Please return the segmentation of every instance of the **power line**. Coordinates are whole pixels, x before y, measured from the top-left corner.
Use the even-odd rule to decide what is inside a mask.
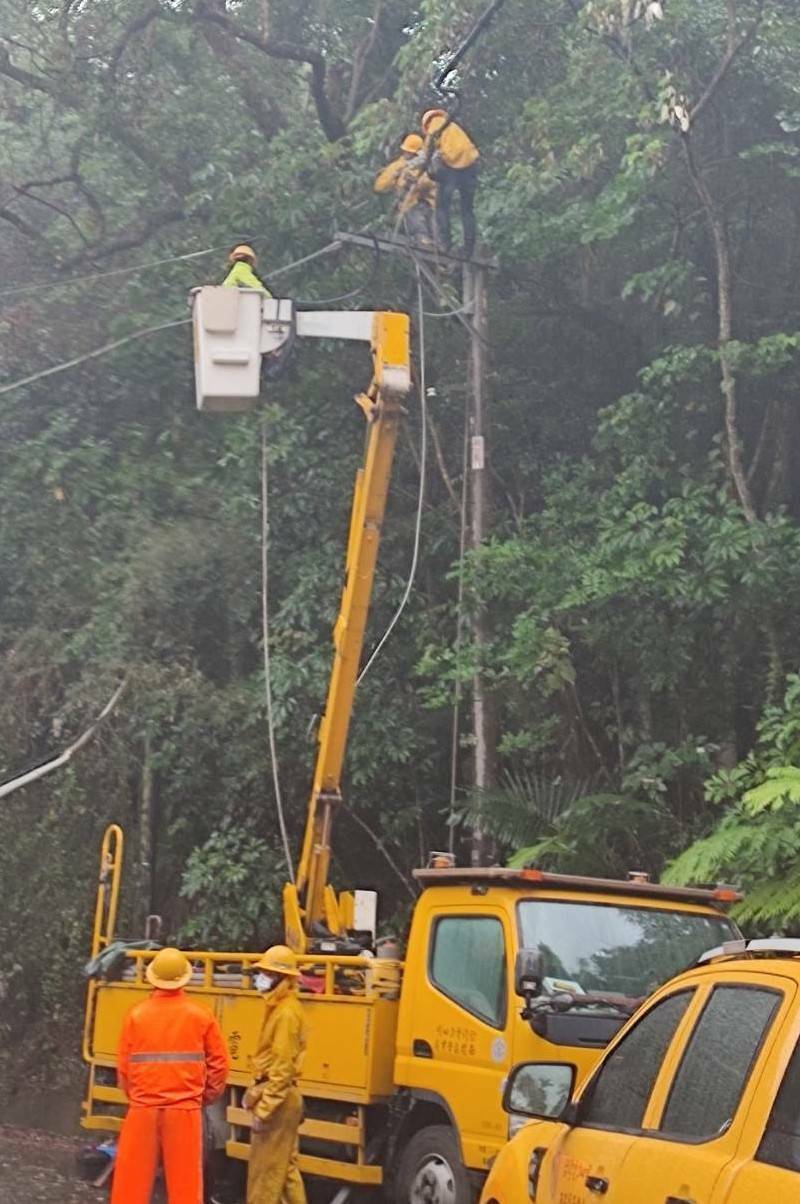
[[[67,278],[54,278],[33,284],[9,287],[0,291],[0,296],[19,295],[46,289],[51,290],[86,281],[143,272],[155,267],[202,257],[225,249],[231,244],[225,244],[179,255],[153,260],[146,263],[84,274]]]
[[[402,598],[384,633],[357,677],[356,685],[360,684],[377,658],[400,618],[409,600],[413,588],[418,564],[424,500],[427,451],[427,388],[426,383],[424,305],[421,279],[418,264],[417,269],[417,283],[420,349],[420,382],[419,386],[421,411],[420,480],[413,546],[412,560],[408,578]]]
[[[145,263],[74,276],[65,279],[57,277],[31,284],[11,287],[0,290],[0,297],[25,294],[46,289],[50,291],[81,282],[144,272],[156,267],[164,266],[173,263],[188,261],[227,249],[231,245],[227,243],[191,252],[149,261]],[[269,275],[275,277],[288,270],[305,264],[341,246],[340,242],[332,242],[309,255],[278,268]]]
[[[91,359],[100,357],[117,348],[135,340],[169,329],[189,324],[192,320],[188,319],[172,320],[142,329],[108,343],[99,348],[34,373],[28,376],[0,387],[0,395],[7,393],[47,377],[67,370]]]
[[[267,418],[263,417],[261,427],[261,553],[262,633],[265,691],[268,736],[275,800],[281,837],[290,881],[294,883],[294,872],[283,806],[277,759],[271,680],[271,663],[269,646],[268,567],[268,552],[269,530],[268,497]]]
[[[65,371],[91,359],[98,358],[130,342],[170,328],[189,325],[191,318],[169,321],[148,327],[112,341],[98,348],[29,375],[16,381],[0,386],[0,395],[7,393],[52,375]],[[291,271],[339,248],[341,244],[334,241],[312,253],[277,269],[270,275],[274,278]]]

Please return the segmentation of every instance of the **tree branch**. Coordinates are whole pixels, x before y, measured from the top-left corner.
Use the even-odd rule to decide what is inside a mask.
[[[187,214],[181,206],[174,206],[156,212],[148,216],[144,223],[119,232],[115,237],[104,243],[87,246],[84,250],[62,262],[60,266],[62,270],[69,270],[88,260],[104,259],[112,255],[142,246],[153,235],[157,233],[166,225],[183,220]]]
[[[109,68],[108,83],[114,82],[120,61],[132,39],[138,34],[144,31],[154,21],[166,15],[164,10],[157,2],[129,22],[118,41],[109,61]]]
[[[226,14],[209,8],[206,0],[201,0],[195,11],[195,20],[215,23],[239,40],[251,45],[269,57],[306,64],[311,67],[310,90],[322,128],[329,141],[334,142],[343,137],[347,131],[346,125],[332,107],[326,92],[326,62],[321,52],[297,43],[277,40],[269,36],[265,36],[234,21]]]
[[[716,69],[697,102],[690,110],[690,121],[694,122],[714,96],[738,54],[754,37],[759,27],[763,14],[763,0],[759,0],[758,14],[744,33],[737,36],[736,29],[736,15],[735,0],[726,0],[727,22],[726,49]]]
[[[758,520],[750,486],[744,468],[738,430],[736,379],[729,355],[729,346],[732,336],[732,287],[730,249],[725,224],[706,181],[696,164],[693,153],[690,133],[682,133],[682,142],[688,173],[706,213],[714,245],[717,271],[718,317],[718,345],[725,410],[726,448],[729,470],[738,497],[748,523],[753,524]]]
[[[40,232],[26,221],[11,210],[4,206],[0,206],[0,220],[6,221],[28,237],[39,237]]]
[[[380,32],[380,26],[384,8],[384,0],[375,0],[371,28],[367,37],[359,44],[354,57],[349,92],[345,112],[345,124],[349,124],[357,110],[360,90],[365,70],[371,54]]]

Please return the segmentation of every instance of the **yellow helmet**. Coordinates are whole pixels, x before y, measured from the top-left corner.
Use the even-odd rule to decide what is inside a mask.
[[[422,150],[424,143],[421,136],[414,133],[409,133],[403,140],[401,144],[401,150],[411,153],[416,153]]]
[[[254,266],[256,261],[256,254],[252,247],[248,244],[238,244],[232,248],[228,256],[228,262],[233,263],[242,259],[249,259]]]
[[[286,945],[274,945],[265,951],[261,959],[251,968],[271,973],[278,974],[290,977],[297,977],[299,973],[292,950]]]
[[[159,951],[146,967],[146,978],[151,985],[161,990],[177,990],[182,988],[190,979],[192,972],[191,964],[184,954],[175,948],[168,947]]]
[[[427,132],[427,128],[432,120],[439,117],[446,118],[447,116],[447,112],[440,108],[435,109],[430,109],[423,113],[421,120],[421,125],[423,132]]]

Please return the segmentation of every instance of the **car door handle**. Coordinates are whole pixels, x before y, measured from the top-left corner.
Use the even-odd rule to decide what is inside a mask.
[[[422,1058],[433,1059],[433,1049],[429,1042],[423,1039],[416,1038],[413,1042],[412,1048],[413,1056]]]
[[[609,1185],[609,1181],[603,1177],[588,1176],[585,1180],[585,1185],[589,1190],[598,1194],[604,1194],[608,1191]]]
[[[695,1204],[695,1200],[681,1197],[667,1196],[665,1200],[665,1204]]]

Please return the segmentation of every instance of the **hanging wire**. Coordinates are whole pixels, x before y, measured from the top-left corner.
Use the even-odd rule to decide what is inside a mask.
[[[360,685],[369,670],[376,660],[399,620],[410,598],[414,583],[418,565],[424,500],[427,453],[427,399],[424,308],[421,277],[417,269],[417,292],[419,319],[419,354],[420,360],[419,387],[421,414],[420,475],[412,558],[408,579],[401,600],[384,633],[357,677],[356,685]]]
[[[191,318],[169,321],[145,328],[110,342],[96,349],[29,375],[16,381],[0,386],[0,395],[7,393],[55,374],[65,371],[89,360],[100,357],[132,341],[169,329],[190,324]]]
[[[111,277],[141,273],[157,267],[179,262],[188,261],[228,249],[230,243],[158,259],[139,264],[83,274],[66,278],[56,277],[33,284],[16,285],[0,290],[0,297],[25,294],[46,289],[50,291],[77,283]],[[278,268],[269,274],[274,278],[289,270],[314,260],[322,255],[341,247],[340,242],[332,242],[312,253],[291,263]]]
[[[295,877],[284,813],[277,758],[271,677],[271,662],[269,644],[269,608],[268,601],[269,567],[268,545],[269,541],[267,422],[264,416],[261,426],[261,582],[262,608],[262,635],[265,691],[268,737],[275,801],[282,843],[290,881],[294,883]]]
[[[453,693],[453,712],[451,742],[451,770],[448,849],[453,854],[455,847],[455,804],[457,785],[459,735],[460,726],[461,680],[459,674],[459,662],[463,636],[464,561],[465,557],[467,520],[469,423],[470,420],[469,406],[465,404],[462,463],[462,483],[460,509],[459,557],[456,634],[454,648],[456,674]]]
[[[142,329],[112,341],[98,348],[41,370],[19,380],[0,386],[0,395],[7,393],[47,377],[72,368],[92,359],[100,357],[130,342],[174,327],[185,326],[191,324],[191,318],[184,318],[165,322]],[[309,255],[278,268],[270,275],[275,278],[339,248],[341,244],[333,241]]]

